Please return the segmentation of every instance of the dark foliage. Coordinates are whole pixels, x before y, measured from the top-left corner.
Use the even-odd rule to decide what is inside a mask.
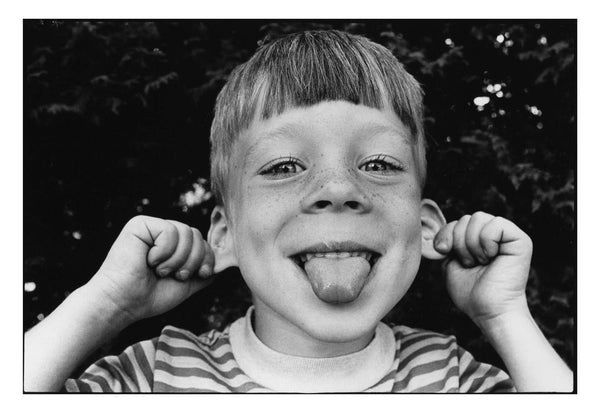
[[[574,21],[303,21],[102,21],[24,21],[24,277],[25,287],[24,329],[30,328],[94,274],[124,223],[138,213],[179,220],[198,227],[206,235],[212,202],[208,188],[208,140],[214,100],[232,68],[247,59],[261,42],[282,34],[308,28],[339,28],[366,36],[389,47],[423,85],[426,92],[429,174],[426,195],[438,201],[449,220],[479,210],[510,218],[534,239],[534,255],[528,290],[530,308],[545,334],[572,368],[575,363],[576,253],[575,176],[576,154],[576,25]],[[166,322],[198,332],[220,327],[240,316],[250,303],[248,291],[237,271],[230,271],[207,289],[167,314],[133,325],[91,357],[117,351],[136,340],[155,336]],[[454,308],[447,296],[439,264],[424,262],[417,280],[405,298],[388,317],[389,321],[457,335],[460,343],[481,360],[503,365],[474,325]]]

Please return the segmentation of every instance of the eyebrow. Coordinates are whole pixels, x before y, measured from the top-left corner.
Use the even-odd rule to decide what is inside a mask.
[[[391,134],[399,136],[406,144],[412,145],[414,142],[411,136],[410,132],[408,132],[406,128],[401,129],[394,126],[386,125],[376,122],[370,121],[360,126],[360,128],[354,133],[361,135],[374,135]]]
[[[293,123],[289,123],[280,126],[272,130],[265,133],[261,133],[258,140],[252,145],[248,149],[246,158],[250,158],[257,150],[257,147],[265,144],[265,142],[274,141],[282,138],[296,135],[297,133],[295,129],[297,125]]]
[[[298,125],[292,122],[282,125],[272,130],[260,135],[261,141],[266,141],[279,139],[285,137],[293,136],[297,134]]]
[[[387,134],[392,134],[400,137],[405,144],[411,145],[415,142],[410,137],[410,132],[403,130],[392,125],[385,125],[381,123],[370,121],[368,121],[353,132],[356,135],[371,135],[371,136]],[[252,145],[249,148],[246,155],[246,161],[256,153],[259,146],[265,145],[265,142],[275,141],[284,137],[289,137],[297,134],[297,124],[290,122],[265,133],[260,135],[260,139]]]
[[[264,145],[271,141],[272,142],[287,136],[292,136],[296,134],[295,127],[298,126],[293,123],[289,123],[280,126],[264,133],[260,133],[259,139],[251,145],[248,149],[243,163],[245,167],[250,159],[257,153],[260,147],[265,147]]]

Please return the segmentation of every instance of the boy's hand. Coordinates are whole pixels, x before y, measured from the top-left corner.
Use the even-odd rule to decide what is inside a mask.
[[[98,272],[90,281],[87,286],[105,302],[114,306],[115,310],[126,314],[131,322],[163,313],[174,307],[211,282],[214,264],[214,256],[212,250],[199,231],[179,222],[144,216],[136,216],[127,223],[111,248],[104,262]]]
[[[513,223],[505,219],[481,212],[471,215],[465,215],[457,221],[450,222],[439,231],[434,240],[434,248],[440,253],[448,256],[445,267],[448,291],[455,305],[464,312],[481,328],[488,322],[504,315],[520,313],[524,314],[528,313],[525,289],[528,277],[532,250],[532,240]]]

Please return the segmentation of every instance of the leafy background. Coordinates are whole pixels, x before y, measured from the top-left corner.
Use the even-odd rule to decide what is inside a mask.
[[[572,20],[491,20],[263,21],[259,20],[155,21],[77,21],[25,20],[24,33],[24,329],[28,329],[48,315],[72,291],[85,283],[95,272],[123,225],[137,213],[184,221],[206,233],[213,201],[209,189],[209,131],[215,97],[233,68],[250,57],[260,43],[287,33],[310,28],[336,28],[367,36],[391,49],[423,86],[426,93],[429,177],[425,195],[438,201],[449,220],[480,210],[508,217],[528,233],[534,241],[534,254],[527,295],[534,317],[558,353],[575,369],[576,263],[575,165],[576,161],[576,21]],[[243,314],[250,303],[249,292],[237,270],[229,270],[208,288],[170,312],[132,325],[92,354],[88,361],[119,351],[134,341],[156,336],[164,324],[172,324],[199,333],[212,328],[221,328]],[[471,321],[455,309],[446,294],[439,263],[424,262],[408,294],[387,317],[388,321],[457,335],[459,342],[479,359],[503,367],[502,362]]]

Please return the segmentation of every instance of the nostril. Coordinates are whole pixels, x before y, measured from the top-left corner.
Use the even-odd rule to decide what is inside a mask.
[[[356,210],[360,208],[360,206],[359,202],[355,201],[347,201],[345,204],[351,209]]]
[[[315,206],[319,209],[323,209],[327,207],[331,204],[329,201],[322,200],[315,202]]]

